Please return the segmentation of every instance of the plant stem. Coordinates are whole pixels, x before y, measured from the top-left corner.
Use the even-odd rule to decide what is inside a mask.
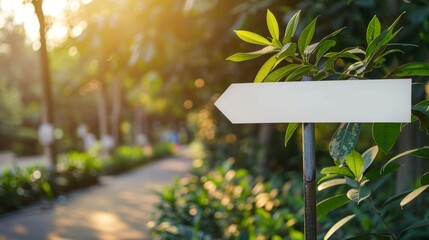
[[[375,213],[381,221],[385,227],[386,229],[390,234],[393,239],[398,239],[396,235],[391,229],[384,219],[383,218],[380,211],[378,210],[374,204],[374,203],[370,197],[368,200],[370,204],[370,205]]]

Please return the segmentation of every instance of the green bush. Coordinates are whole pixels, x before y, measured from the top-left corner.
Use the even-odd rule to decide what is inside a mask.
[[[86,186],[96,184],[101,171],[102,164],[99,158],[90,154],[86,153],[78,152],[71,152],[60,157],[57,164],[57,168],[55,173],[54,184],[58,189],[60,191],[69,191],[69,190]]]
[[[145,152],[142,147],[128,146],[121,146],[116,149],[112,156],[107,159],[103,164],[103,174],[118,174],[127,171],[148,161],[149,157]]]
[[[24,168],[15,167],[11,169],[4,169],[0,177],[0,214],[17,209],[34,202],[44,200],[51,200],[56,196],[62,193],[78,188],[90,185],[97,183],[101,168],[101,163],[98,158],[85,153],[71,152],[59,158],[58,164],[55,171],[42,166],[32,166]]]
[[[157,207],[157,211],[153,221],[148,224],[154,236],[161,239],[303,239],[303,234],[296,229],[302,228],[302,212],[301,186],[300,182],[291,180],[284,182],[279,176],[273,176],[269,181],[265,182],[260,179],[252,177],[247,170],[242,169],[232,170],[231,165],[229,162],[203,176],[195,175],[181,179],[172,186],[159,193],[161,200]]]
[[[51,174],[45,167],[39,166],[34,166],[23,169],[16,167],[9,169],[4,169],[1,175],[0,188],[0,214],[13,210],[19,209],[23,206],[36,201],[54,198],[49,180],[51,179]]]
[[[152,155],[153,158],[159,158],[168,156],[172,155],[175,151],[175,145],[169,142],[161,142],[159,143],[158,143],[153,146]]]
[[[98,156],[92,154],[80,152],[71,152],[63,155],[59,158],[55,171],[42,166],[34,166],[21,169],[17,167],[3,170],[0,176],[0,214],[18,209],[31,203],[43,200],[50,200],[59,195],[75,189],[80,188],[98,183],[99,176],[102,174],[116,174],[124,172],[145,163],[154,158],[168,155],[173,153],[173,145],[166,143],[154,145],[153,154],[140,147],[126,146],[121,146],[114,152],[112,156],[105,160],[101,160]]]

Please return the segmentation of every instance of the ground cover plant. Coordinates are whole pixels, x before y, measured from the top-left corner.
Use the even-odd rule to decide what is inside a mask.
[[[2,214],[19,209],[33,203],[43,201],[48,202],[53,200],[57,197],[73,190],[97,184],[100,176],[105,175],[120,174],[149,162],[174,153],[173,148],[171,143],[159,143],[154,146],[157,150],[157,155],[152,154],[151,148],[146,148],[146,153],[142,147],[134,146],[121,146],[110,156],[106,160],[97,155],[84,152],[69,152],[60,157],[55,171],[45,166],[33,166],[22,168],[16,166],[9,168],[5,168],[0,174],[0,214]]]
[[[199,171],[188,177],[179,180],[171,186],[158,193],[161,200],[156,209],[153,221],[148,224],[154,236],[160,239],[286,239],[303,239],[303,234],[298,229],[302,228],[303,214],[303,204],[301,196],[302,192],[298,175],[286,181],[279,176],[274,175],[267,181],[251,175],[246,169],[232,167],[234,162],[230,159],[222,165],[207,173]]]

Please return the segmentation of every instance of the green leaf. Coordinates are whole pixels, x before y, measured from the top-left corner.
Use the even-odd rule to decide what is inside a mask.
[[[425,147],[409,150],[397,155],[390,159],[387,163],[383,165],[382,170],[384,170],[388,165],[406,155],[410,154],[417,157],[429,159],[429,146],[425,146]]]
[[[380,56],[379,58],[383,58],[390,54],[395,53],[404,53],[402,50],[398,49],[393,49],[389,50],[385,52],[381,55]],[[378,60],[377,58],[376,61]]]
[[[283,238],[282,237],[278,235],[274,235],[272,238],[272,240],[283,240]]]
[[[425,106],[419,105],[421,106],[415,105],[417,106],[412,106],[412,110],[417,111],[423,114],[427,117],[429,117],[429,106]]]
[[[273,39],[272,42],[273,45],[278,48],[282,48],[282,43],[277,39]]]
[[[317,191],[322,191],[326,189],[334,186],[346,184],[346,180],[343,178],[341,179],[333,179],[322,183],[318,185],[317,189],[319,190]]]
[[[429,64],[427,63],[422,63],[415,62],[411,63],[408,63],[401,66],[395,69],[394,71],[387,75],[387,77],[400,77],[419,76],[428,76],[429,74]]]
[[[420,123],[420,130],[426,130],[426,132],[429,128],[429,105],[428,107],[429,101],[427,100],[419,103],[415,106],[412,106],[412,119],[414,119],[413,121],[417,120],[418,119]]]
[[[346,28],[344,27],[342,28],[341,28],[331,33],[326,36],[320,41],[321,43],[337,35]]]
[[[415,106],[429,106],[429,99],[425,100],[424,100],[416,104]]]
[[[427,172],[420,178],[420,182],[421,186],[429,184],[429,172]]]
[[[328,40],[324,42],[320,45],[320,46],[317,52],[316,57],[316,64],[320,61],[321,57],[330,49],[336,45],[336,41],[332,40]]]
[[[297,28],[298,22],[299,24],[300,12],[302,11],[298,11],[298,12],[294,14],[288,23],[285,31],[285,35],[283,39],[283,44],[285,44],[291,42],[291,39],[294,35]]]
[[[299,125],[299,123],[289,123],[286,130],[285,135],[285,139],[284,141],[285,146],[286,148],[287,144],[291,138],[293,134],[296,130]]]
[[[354,149],[357,143],[360,131],[361,125],[360,123],[341,123],[335,132],[330,142],[329,150],[332,158],[339,161],[343,163],[346,156],[350,154]]]
[[[348,48],[344,49],[340,52],[333,52],[332,55],[328,56],[329,54],[329,53],[324,56],[328,58],[325,63],[323,67],[323,71],[324,69],[325,71],[334,69],[334,64],[336,60],[337,60],[339,56],[345,52],[349,51],[356,48]]]
[[[371,192],[369,188],[364,186],[360,186],[358,189],[352,188],[354,189],[350,189],[347,193],[347,197],[358,204],[362,201],[368,198],[371,194]]]
[[[344,177],[337,174],[329,174],[327,175],[326,175],[323,177],[319,179],[317,183],[320,184],[325,181],[329,179],[335,178],[338,177]]]
[[[347,165],[353,174],[355,179],[358,180],[358,179],[361,174],[362,168],[363,168],[364,160],[361,155],[357,152],[356,151],[352,151],[349,155],[346,156],[345,161]]]
[[[397,200],[401,199],[413,191],[411,190],[407,190],[407,191],[400,193],[391,197],[382,204],[382,206],[383,208],[388,205],[392,203],[397,201]]]
[[[374,39],[374,40],[369,43],[367,48],[366,53],[367,58],[373,58],[371,57],[374,53],[375,49],[387,44],[391,40],[396,36],[401,29],[393,33],[393,30],[396,25],[401,17],[404,13],[402,13],[391,25]]]
[[[266,221],[270,219],[271,219],[271,215],[270,212],[267,211],[263,208],[258,208],[257,207],[256,212],[257,217],[259,217],[263,219],[265,221]]]
[[[322,44],[323,44],[327,41],[333,41],[328,39],[332,38],[341,32],[344,28],[341,28],[331,33],[323,38],[323,39],[316,43],[310,45],[305,48],[304,53],[307,57],[311,56],[314,52],[320,48]]]
[[[273,55],[264,63],[258,72],[254,80],[254,82],[259,83],[257,82],[262,82],[264,79],[270,72],[275,66],[277,62],[277,57],[274,55]]]
[[[363,59],[355,54],[365,54],[365,53],[362,49],[358,48],[352,48],[347,51],[335,52],[330,52],[324,55],[324,57],[328,57],[329,58],[333,57],[342,58],[349,58],[361,62],[362,60]]]
[[[409,153],[414,156],[422,158],[429,159],[429,146],[425,146],[423,147],[418,149],[414,149],[417,151],[413,151],[412,153]]]
[[[315,30],[317,19],[319,17],[317,17],[311,21],[304,29],[301,33],[298,39],[298,48],[301,54],[304,55],[304,51],[305,49],[310,43],[313,38]]]
[[[344,51],[338,52],[331,52],[326,54],[325,57],[330,57],[340,54],[340,57],[343,53],[360,54],[365,55],[366,53],[362,48],[358,47],[352,47],[354,48],[349,48],[342,50]]]
[[[365,173],[365,172],[372,163],[376,157],[378,152],[378,146],[374,146],[363,153],[362,156],[364,160],[364,164],[362,170],[362,174]]]
[[[349,168],[342,166],[331,166],[329,167],[323,168],[321,171],[322,174],[337,174],[343,176],[354,177],[352,172],[351,172]]]
[[[328,239],[340,228],[354,217],[355,217],[355,214],[354,214],[347,216],[336,223],[331,227],[324,237],[324,240],[326,240]]]
[[[380,22],[376,16],[374,16],[368,25],[366,35],[366,39],[368,44],[370,44],[381,32],[381,26]]]
[[[354,179],[346,176],[345,178],[346,184],[353,188],[357,188],[361,185]]]
[[[311,55],[315,50],[319,48],[320,42],[316,42],[316,43],[311,44],[305,48],[304,53],[305,56],[311,56]]]
[[[316,212],[318,216],[323,216],[330,212],[331,211],[341,207],[350,201],[346,195],[347,194],[341,194],[325,199],[317,204],[316,208]]]
[[[400,135],[401,129],[401,123],[374,123],[372,126],[372,133],[374,140],[376,143],[384,153],[386,153],[393,147]]]
[[[53,192],[50,184],[49,183],[49,182],[42,180],[40,183],[40,185],[42,189],[48,200],[53,200],[54,198]]]
[[[359,61],[361,62],[356,62],[352,64],[347,68],[346,73],[359,75],[359,74],[363,73],[366,69],[368,65],[368,63],[364,61]]]
[[[236,33],[239,38],[246,42],[259,45],[264,45],[268,46],[271,45],[271,42],[265,38],[260,35],[249,31],[243,30],[235,30],[234,32]]]
[[[425,219],[418,221],[409,226],[401,231],[398,237],[400,238],[404,233],[408,231],[413,229],[418,228],[424,227],[429,225],[429,223],[428,219]]]
[[[237,53],[230,56],[225,60],[228,60],[238,62],[249,60],[262,56],[262,55],[275,52],[276,48],[277,47],[271,46],[267,46],[257,51],[245,53]]]
[[[426,190],[429,186],[429,183],[428,185],[424,185],[416,189],[407,195],[400,203],[401,208],[402,208],[407,204],[413,200]]]
[[[287,76],[285,81],[287,81],[300,80],[303,76],[307,75],[313,70],[318,69],[311,65],[302,65],[300,66],[299,66]]]
[[[282,67],[271,72],[264,80],[264,82],[277,82],[281,80],[283,78],[288,75],[298,67],[302,65],[294,64],[289,64],[289,65]]]
[[[274,41],[275,40],[279,40],[279,28],[278,23],[273,13],[269,10],[267,10],[266,20],[268,29],[269,29],[270,34]]]
[[[392,173],[399,169],[399,167],[402,165],[395,163],[391,163],[393,164],[388,165],[385,169],[375,168],[369,171],[365,174],[364,179],[367,180],[371,181],[387,175]]]
[[[296,43],[286,43],[281,49],[279,53],[277,55],[278,59],[283,59],[290,56],[294,56],[297,48]]]

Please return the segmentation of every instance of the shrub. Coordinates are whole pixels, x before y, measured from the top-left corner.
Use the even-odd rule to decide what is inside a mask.
[[[18,209],[33,202],[44,200],[50,200],[59,195],[75,189],[80,188],[98,183],[99,176],[102,174],[116,174],[124,172],[147,162],[155,157],[165,156],[173,153],[173,145],[166,143],[156,144],[153,151],[157,154],[151,154],[151,150],[138,147],[123,146],[119,147],[109,159],[103,161],[97,156],[89,153],[75,152],[66,153],[60,157],[55,170],[47,168],[43,166],[34,166],[21,169],[17,167],[9,169],[4,169],[0,176],[0,214]]]
[[[153,158],[158,158],[165,157],[171,155],[175,152],[175,145],[169,142],[162,142],[155,144],[153,147],[152,154]]]
[[[284,183],[279,176],[274,176],[267,182],[251,176],[247,170],[242,169],[232,170],[230,162],[204,176],[195,175],[178,180],[173,186],[165,188],[163,192],[158,193],[161,199],[160,203],[156,206],[157,210],[153,221],[148,224],[153,234],[162,239],[268,239],[303,238],[302,233],[296,229],[302,224],[302,213],[301,186],[298,181],[288,181]]]
[[[53,195],[49,181],[51,174],[45,167],[39,166],[34,166],[23,169],[16,167],[9,169],[4,169],[1,175],[0,188],[0,214],[13,210],[18,209],[27,204],[45,199],[52,199]]]
[[[142,147],[128,146],[122,146],[118,147],[111,157],[108,158],[103,164],[103,172],[106,174],[118,174],[129,170],[147,161],[149,158]]]
[[[100,174],[102,165],[101,161],[97,157],[87,153],[75,152],[70,152],[59,158],[57,166],[57,170],[55,173],[54,185],[58,187],[58,190],[63,191],[67,191],[73,189],[95,184],[98,182],[98,177]]]

